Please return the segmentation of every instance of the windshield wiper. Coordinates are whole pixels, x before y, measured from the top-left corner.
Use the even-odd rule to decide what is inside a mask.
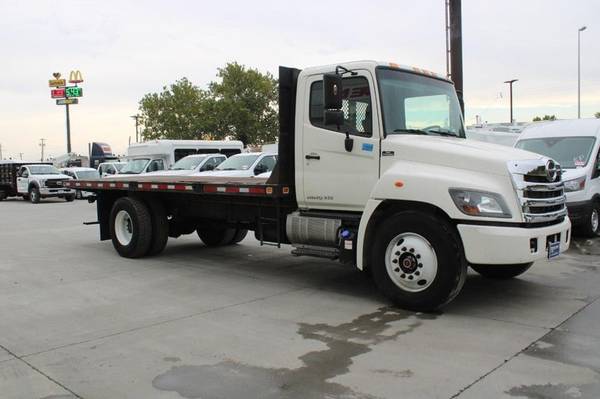
[[[436,134],[442,136],[457,137],[459,136],[455,134],[448,131],[444,131],[431,129],[426,130],[418,129],[396,129],[392,132],[399,133],[408,133],[413,134],[428,135],[431,133]]]

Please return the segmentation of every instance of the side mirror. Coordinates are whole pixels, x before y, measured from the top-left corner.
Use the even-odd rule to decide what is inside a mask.
[[[340,110],[342,107],[342,93],[343,87],[342,80],[342,76],[338,74],[334,73],[327,73],[323,75],[324,105],[324,110]]]

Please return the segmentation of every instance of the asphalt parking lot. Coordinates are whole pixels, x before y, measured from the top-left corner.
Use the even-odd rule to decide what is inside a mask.
[[[525,276],[509,281],[490,281],[471,273],[460,296],[439,314],[421,314],[393,309],[362,274],[333,262],[291,256],[288,248],[260,247],[252,237],[231,248],[207,249],[195,235],[171,241],[162,256],[138,261],[118,257],[110,242],[99,242],[97,226],[83,226],[82,222],[95,220],[95,206],[83,201],[71,203],[51,199],[36,206],[18,199],[0,202],[0,398],[191,398],[214,399],[284,398],[305,399],[328,398],[599,398],[600,388],[600,241],[579,240],[557,261],[537,263]]]

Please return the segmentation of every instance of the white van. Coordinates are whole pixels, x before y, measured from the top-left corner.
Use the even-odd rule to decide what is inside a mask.
[[[600,119],[576,119],[574,120],[563,120],[534,124],[524,129],[515,145],[515,147],[544,155],[559,162],[562,169],[562,178],[564,182],[569,216],[573,225],[581,234],[589,237],[600,236]]]
[[[243,142],[234,140],[229,141],[193,140],[154,140],[152,141],[132,144],[128,149],[127,155],[125,158],[128,162],[119,173],[118,177],[122,177],[128,175],[135,175],[166,170],[170,168],[179,160],[189,155],[196,154],[209,154],[218,153],[228,156],[241,153],[243,149]]]

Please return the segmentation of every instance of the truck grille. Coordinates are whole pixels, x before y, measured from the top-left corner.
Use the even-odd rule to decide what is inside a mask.
[[[551,160],[545,159],[540,160],[522,161],[513,161],[508,164],[517,193],[519,199],[525,222],[530,223],[544,223],[558,221],[562,221],[567,214],[566,201],[566,197],[564,193],[564,185],[561,179],[561,173],[560,166]]]
[[[44,185],[49,188],[62,188],[63,186],[63,182],[66,180],[64,179],[47,179]]]

